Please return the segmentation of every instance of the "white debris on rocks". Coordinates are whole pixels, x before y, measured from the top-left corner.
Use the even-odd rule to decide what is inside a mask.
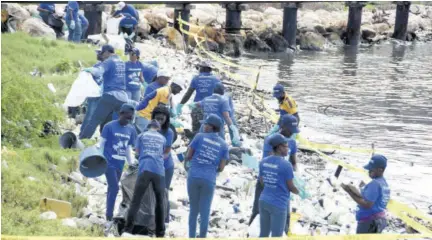
[[[46,211],[48,212],[42,212],[44,213],[40,214],[40,219],[45,220],[52,220],[57,218],[57,214],[55,212],[51,211]]]

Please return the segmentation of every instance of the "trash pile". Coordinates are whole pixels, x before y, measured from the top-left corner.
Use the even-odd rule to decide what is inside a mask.
[[[266,123],[262,118],[251,116],[245,100],[245,90],[229,86],[229,91],[233,92],[233,99],[243,144],[242,148],[231,148],[229,162],[224,171],[218,175],[209,224],[209,237],[258,237],[259,231],[259,217],[256,217],[252,225],[248,226],[249,219],[251,215],[255,189],[258,163],[262,156],[263,138],[267,133]],[[327,163],[316,154],[308,151],[299,151],[297,156],[298,168],[296,175],[305,183],[306,191],[309,197],[303,200],[296,196],[292,196],[291,212],[295,212],[291,218],[291,233],[295,235],[334,235],[355,234],[356,228],[355,214],[356,204],[339,186],[341,181],[334,177],[336,166]],[[188,224],[189,204],[186,185],[187,174],[181,162],[177,158],[176,153],[184,152],[189,141],[183,133],[173,145],[173,156],[176,166],[169,194],[170,214],[170,222],[167,226],[166,235],[170,237],[188,237]],[[189,55],[164,46],[164,42],[152,39],[135,45],[143,52],[142,61],[148,61],[156,59],[162,68],[172,72],[174,76],[184,77],[189,82],[195,73],[194,66],[200,61],[196,55]],[[89,203],[87,207],[83,209],[83,218],[79,219],[74,218],[75,222],[86,222],[103,226],[105,222],[104,218],[105,212],[107,187],[105,176],[91,179],[83,179],[84,185],[78,188],[77,193],[87,196]],[[394,218],[389,218],[389,225],[384,232],[399,233],[406,233],[405,225],[399,220]],[[191,118],[186,108],[183,115],[176,120],[183,124],[184,129],[190,129]],[[78,134],[79,128],[72,120],[64,128]],[[116,202],[114,215],[118,214],[122,197],[120,192]],[[174,95],[174,103],[179,103],[183,94]],[[113,228],[107,236],[117,236],[116,232]],[[68,220],[64,224],[75,226]],[[360,182],[355,180],[354,185],[359,186]],[[53,218],[48,213],[46,218]]]

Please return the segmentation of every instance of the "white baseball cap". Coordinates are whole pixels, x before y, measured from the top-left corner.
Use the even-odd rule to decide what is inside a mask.
[[[121,1],[123,2],[119,2],[117,5],[116,10],[120,10],[124,8],[126,6],[125,2]]]
[[[171,73],[166,70],[164,70],[160,69],[159,71],[158,69],[157,76],[158,77],[166,77],[170,78],[171,77]]]
[[[185,89],[185,84],[186,86],[184,79],[185,78],[179,77],[175,77],[172,81],[172,83],[174,83],[181,87],[183,89]]]

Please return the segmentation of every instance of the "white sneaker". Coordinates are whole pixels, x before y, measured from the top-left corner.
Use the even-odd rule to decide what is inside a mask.
[[[135,235],[125,232],[123,232],[121,236],[122,237],[132,237]]]

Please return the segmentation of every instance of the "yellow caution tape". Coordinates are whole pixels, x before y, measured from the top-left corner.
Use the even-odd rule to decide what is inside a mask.
[[[360,235],[331,235],[309,236],[290,236],[288,239],[291,240],[383,240],[422,239],[428,238],[432,237],[432,235],[416,234],[364,234]],[[2,235],[1,238],[3,240],[105,240],[108,238],[102,237],[75,237],[47,236],[12,236]],[[259,238],[265,240],[286,239],[288,238]],[[124,239],[142,239],[138,237],[131,237],[129,238],[121,238]],[[189,238],[175,238],[181,240],[189,240]],[[208,239],[212,239],[216,240],[221,238],[206,238]],[[242,238],[236,238],[239,239],[244,239]],[[253,237],[249,239],[254,239]]]
[[[344,162],[338,159],[332,158],[320,151],[321,150],[328,149],[360,153],[365,153],[369,154],[374,151],[371,149],[367,149],[351,148],[334,145],[317,143],[313,143],[298,135],[298,139],[301,144],[311,149],[328,161],[355,172],[362,173],[365,177],[366,182],[370,181],[367,172],[363,169]],[[409,226],[422,233],[432,234],[432,231],[410,218],[406,214],[419,218],[432,223],[432,218],[421,212],[406,205],[390,199],[387,208],[389,211],[402,220]],[[250,71],[257,72],[257,77],[259,77],[259,72],[254,69],[245,67],[231,62],[205,50],[201,43],[205,41],[205,38],[200,37],[196,34],[187,31],[182,28],[182,24],[193,26],[193,25],[179,18],[180,28],[181,32],[194,37],[200,50],[207,54],[211,58],[219,63],[240,69],[244,69]],[[279,115],[270,109],[266,108],[264,102],[264,98],[253,92],[257,87],[251,78],[247,83],[247,84],[251,86],[250,96],[253,96],[261,98],[261,102],[265,109],[265,111],[260,111],[253,106],[253,102],[249,101],[248,100],[247,105],[256,115],[261,116],[272,121],[274,123],[278,123]],[[364,235],[360,236],[356,235],[354,236],[331,236],[330,238],[302,237],[290,237],[290,239],[397,239],[401,236],[406,239],[408,235]],[[235,80],[242,81],[240,77],[224,69],[218,68],[220,71],[225,73]],[[205,27],[201,26],[199,32]],[[203,40],[198,42],[198,39]],[[368,236],[367,238],[363,236]]]

